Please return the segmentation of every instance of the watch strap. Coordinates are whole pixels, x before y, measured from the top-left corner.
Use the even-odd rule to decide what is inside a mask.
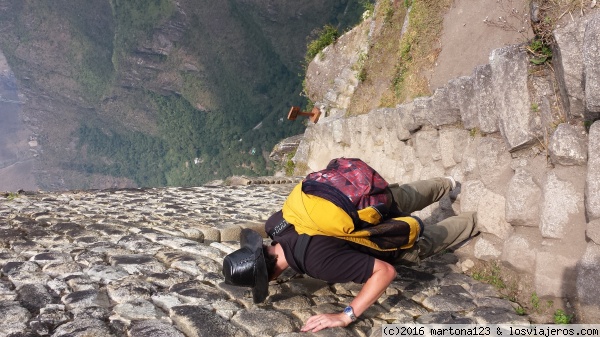
[[[347,315],[353,322],[356,321],[357,317],[355,315],[352,307],[351,306],[347,306],[344,310],[343,313]]]

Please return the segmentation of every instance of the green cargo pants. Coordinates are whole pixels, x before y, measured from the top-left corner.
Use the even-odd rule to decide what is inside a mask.
[[[417,263],[422,259],[426,258],[458,244],[479,232],[476,228],[477,218],[475,212],[470,212],[447,218],[436,224],[426,225],[424,230],[423,235],[417,243],[398,258],[397,263]],[[410,213],[421,210],[431,204],[438,201],[444,196],[449,193],[452,187],[449,179],[445,178],[433,178],[435,179],[423,180],[401,185],[395,184],[389,184],[390,195],[393,199],[390,209],[392,213]]]

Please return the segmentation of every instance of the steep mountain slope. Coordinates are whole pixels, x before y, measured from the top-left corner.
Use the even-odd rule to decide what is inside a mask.
[[[329,23],[344,28],[355,24],[363,10],[358,0],[316,1],[279,1],[137,0],[75,1],[59,0],[51,2],[0,0],[0,46],[16,76],[20,90],[26,100],[22,110],[34,137],[39,143],[36,170],[38,185],[44,189],[98,188],[112,186],[141,186],[194,185],[235,174],[261,175],[269,172],[270,167],[265,157],[279,139],[302,132],[304,125],[283,120],[290,105],[302,105],[300,72],[307,39],[313,30]]]

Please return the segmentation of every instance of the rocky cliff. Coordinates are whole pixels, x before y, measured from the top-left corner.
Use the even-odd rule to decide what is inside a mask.
[[[530,295],[564,300],[562,306],[573,310],[579,322],[600,322],[598,283],[600,272],[600,123],[599,88],[600,78],[598,44],[600,33],[600,13],[593,11],[586,16],[554,31],[556,44],[552,66],[539,67],[531,63],[525,45],[514,45],[492,50],[488,63],[475,67],[470,75],[451,79],[428,97],[420,97],[392,108],[376,108],[366,114],[350,117],[345,114],[347,103],[357,85],[356,59],[367,47],[368,26],[358,27],[324,52],[322,57],[310,64],[307,76],[307,90],[324,114],[317,124],[309,125],[293,159],[299,175],[323,168],[330,159],[341,156],[362,158],[373,166],[390,182],[404,182],[450,175],[462,182],[461,191],[456,202],[447,199],[418,213],[428,223],[465,211],[478,211],[478,225],[484,233],[459,251],[466,271],[475,261],[499,261],[522,274],[523,287]],[[322,76],[328,76],[335,85],[323,89]],[[334,55],[344,50],[345,65]]]
[[[250,1],[160,0],[149,3],[145,1],[57,1],[52,3],[0,0],[0,72],[8,71],[12,75],[1,83],[13,83],[13,88],[2,89],[1,110],[14,110],[10,117],[25,121],[17,133],[3,125],[2,130],[16,143],[0,153],[0,170],[10,183],[3,188],[56,190],[135,186],[195,185],[234,174],[265,175],[270,168],[265,156],[279,139],[301,132],[302,124],[280,123],[290,104],[304,104],[299,76],[308,38],[312,31],[328,23],[339,25],[340,29],[354,25],[363,10],[358,1],[312,1],[294,2]],[[31,172],[34,179],[20,182],[15,163]],[[26,145],[29,140],[35,141],[35,146]],[[17,92],[7,97],[8,89]]]

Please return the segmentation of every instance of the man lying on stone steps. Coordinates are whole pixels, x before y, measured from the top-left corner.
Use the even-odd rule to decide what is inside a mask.
[[[420,219],[410,214],[438,201],[456,187],[454,179],[447,177],[419,181],[403,185],[393,184],[386,187],[384,192],[387,200],[385,207],[378,206],[377,213],[386,219],[371,228],[376,228],[405,222],[393,232],[372,230],[366,244],[361,237],[337,237],[307,230],[304,223],[342,222],[347,227],[352,227],[352,218],[345,211],[329,200],[306,192],[306,180],[292,191],[285,202],[282,210],[272,215],[265,224],[265,230],[273,240],[270,246],[264,245],[260,234],[250,229],[241,230],[241,248],[226,256],[223,263],[223,273],[227,284],[251,287],[255,304],[263,302],[268,295],[268,281],[276,279],[288,266],[295,271],[331,283],[355,282],[364,284],[359,293],[342,312],[316,315],[309,318],[301,330],[316,332],[329,327],[345,327],[355,320],[381,296],[396,276],[395,264],[412,264],[462,242],[477,234],[475,213],[464,213],[424,227]],[[395,236],[404,236],[404,241],[398,243]],[[381,214],[382,210],[387,210],[386,214]]]

